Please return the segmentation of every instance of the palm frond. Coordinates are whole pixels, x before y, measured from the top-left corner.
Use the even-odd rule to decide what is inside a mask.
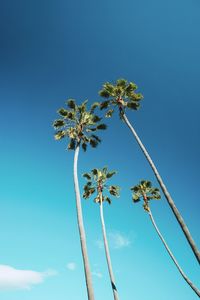
[[[66,132],[64,130],[60,130],[59,132],[58,130],[54,136],[55,140],[59,140],[65,137],[66,136]]]
[[[99,91],[99,95],[104,98],[109,98],[110,96],[110,94],[107,90],[103,89]]]
[[[65,126],[65,121],[61,119],[58,119],[54,121],[53,126],[55,129],[61,128],[61,127]]]
[[[114,109],[111,109],[107,111],[105,115],[106,118],[111,118],[114,112]]]
[[[98,141],[95,139],[90,139],[89,142],[91,146],[91,147],[96,148],[98,144]]]
[[[67,102],[67,106],[71,109],[75,109],[76,108],[76,104],[74,99],[68,99]]]
[[[101,141],[101,139],[96,135],[92,134],[91,137],[96,140],[96,141],[100,143]]]
[[[140,104],[135,102],[128,102],[127,105],[128,108],[134,110],[138,110],[140,106]]]
[[[95,124],[96,123],[102,120],[102,118],[96,115],[93,115],[92,120]]]
[[[90,112],[92,114],[93,114],[96,108],[100,106],[100,103],[99,102],[95,102],[91,105]]]
[[[84,177],[89,180],[91,180],[91,176],[90,173],[84,173],[83,176]]]
[[[68,110],[64,109],[65,108],[61,108],[57,111],[58,113],[59,114],[63,117],[67,117],[68,113]]]
[[[86,143],[82,143],[82,145],[81,145],[84,152],[86,152],[87,148],[87,144]]]
[[[108,101],[104,101],[100,103],[100,110],[107,109],[110,103],[110,100],[106,100]]]
[[[68,150],[75,150],[76,145],[76,141],[74,139],[70,139],[70,141],[68,145]]]
[[[111,171],[106,174],[107,179],[111,178],[111,177],[117,173],[116,171]]]
[[[98,124],[96,128],[99,130],[106,130],[107,129],[107,125],[105,124],[99,124],[99,126]]]
[[[107,195],[105,198],[105,202],[106,200],[110,205],[112,201],[111,200]]]
[[[118,87],[120,87],[125,88],[127,84],[127,80],[123,79],[118,79],[116,83]]]

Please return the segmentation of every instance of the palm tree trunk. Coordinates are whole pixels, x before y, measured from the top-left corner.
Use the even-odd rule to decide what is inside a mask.
[[[200,298],[200,292],[188,278],[183,271],[179,265],[171,251],[168,246],[162,235],[159,230],[156,224],[150,209],[149,207],[149,211],[148,213],[152,223],[156,231],[165,247],[170,256],[180,273],[184,279],[194,291]]]
[[[172,210],[178,222],[181,227],[184,234],[196,258],[200,265],[200,253],[197,247],[196,246],[194,241],[188,229],[188,228],[183,219],[175,204],[168,191],[158,171],[145,147],[140,139],[132,125],[130,123],[125,113],[122,113],[122,117],[125,122],[131,131],[139,145],[145,156],[151,167],[164,194],[166,199]]]
[[[75,150],[74,159],[74,183],[76,199],[77,217],[79,231],[81,246],[81,248],[83,260],[85,275],[86,283],[88,298],[90,300],[95,300],[94,295],[92,283],[92,279],[87,251],[86,239],[83,221],[80,192],[79,187],[78,176],[77,167],[79,151],[79,145],[78,145]]]
[[[117,289],[115,283],[114,275],[113,273],[111,261],[109,250],[108,242],[107,240],[105,224],[104,220],[103,209],[103,203],[101,199],[100,202],[100,214],[102,226],[102,230],[104,243],[106,258],[109,272],[113,294],[115,300],[119,300]]]

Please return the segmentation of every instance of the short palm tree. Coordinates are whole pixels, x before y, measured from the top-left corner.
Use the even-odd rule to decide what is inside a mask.
[[[99,122],[102,120],[94,112],[98,104],[94,103],[87,111],[87,101],[83,102],[81,105],[77,105],[74,99],[69,99],[67,102],[67,108],[60,108],[58,111],[60,118],[54,121],[53,125],[56,130],[55,137],[56,140],[60,140],[64,138],[69,138],[68,150],[75,150],[74,157],[74,183],[76,199],[77,217],[81,246],[85,274],[88,297],[89,300],[94,300],[94,296],[92,282],[91,274],[88,256],[87,252],[86,239],[83,220],[81,204],[80,192],[79,187],[77,167],[80,145],[85,152],[88,145],[95,148],[101,141],[98,136],[93,133],[93,132],[106,129],[106,125]]]
[[[154,199],[154,200],[158,200],[161,198],[160,193],[158,188],[156,188],[152,187],[152,185],[150,181],[142,180],[139,184],[131,188],[133,192],[132,198],[134,203],[135,203],[139,202],[142,198],[143,202],[143,206],[144,210],[148,213],[152,223],[158,235],[165,247],[167,251],[174,263],[177,268],[184,279],[199,297],[200,297],[200,292],[188,278],[183,271],[179,265],[173,254],[169,248],[164,238],[158,228],[152,214],[149,204],[150,201]]]
[[[191,248],[199,263],[200,263],[200,253],[190,233],[188,228],[185,223],[172,198],[167,189],[153,161],[141,140],[137,134],[134,128],[129,121],[125,113],[127,109],[134,110],[138,110],[140,106],[140,101],[143,97],[142,95],[136,92],[137,88],[136,84],[132,82],[128,82],[124,79],[118,79],[115,85],[108,82],[103,85],[103,89],[99,93],[99,95],[107,99],[100,104],[100,109],[107,109],[105,116],[107,117],[111,117],[116,107],[119,111],[120,117],[126,124],[131,131],[151,167],[164,194],[166,199],[172,210]]]
[[[113,171],[108,171],[107,167],[102,168],[104,169],[94,169],[89,173],[85,173],[83,176],[87,179],[87,183],[84,187],[84,191],[83,198],[87,199],[92,195],[95,193],[95,197],[94,201],[100,205],[100,213],[102,228],[103,237],[106,257],[107,261],[108,269],[110,277],[113,294],[115,300],[119,299],[117,290],[114,277],[114,273],[113,273],[111,261],[109,249],[106,232],[106,229],[104,219],[103,208],[103,204],[106,200],[109,204],[111,204],[111,200],[110,195],[112,196],[119,197],[119,187],[114,185],[107,186],[107,180],[111,178],[117,172]]]

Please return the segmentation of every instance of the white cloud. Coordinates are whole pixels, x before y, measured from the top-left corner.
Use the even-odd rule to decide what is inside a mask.
[[[34,285],[40,284],[44,281],[46,277],[53,276],[57,274],[56,272],[52,270],[48,270],[44,272],[38,272],[30,270],[19,270],[7,265],[0,265],[0,290],[20,289],[24,289],[29,290]]]
[[[128,237],[121,233],[117,231],[112,231],[108,233],[108,240],[110,248],[114,249],[118,249],[126,247],[130,245],[130,241]],[[99,239],[95,241],[96,246],[100,249],[103,249],[104,247],[103,241],[100,239]]]
[[[101,272],[95,271],[91,273],[93,274],[91,275],[93,275],[101,279],[103,276]]]
[[[69,262],[67,265],[67,269],[71,270],[69,271],[74,271],[76,268],[76,264],[73,262]]]
[[[108,236],[109,236],[110,246],[115,249],[118,249],[126,247],[130,245],[130,241],[128,237],[119,232],[110,232]]]

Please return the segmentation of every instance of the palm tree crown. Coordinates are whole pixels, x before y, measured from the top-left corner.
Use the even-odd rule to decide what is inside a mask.
[[[106,201],[110,204],[111,204],[111,200],[110,195],[112,196],[119,197],[119,190],[120,190],[119,186],[113,185],[108,186],[107,184],[107,180],[111,178],[112,176],[116,174],[116,171],[108,171],[107,167],[102,168],[104,169],[94,169],[89,173],[82,174],[84,178],[85,177],[87,181],[86,185],[84,187],[84,191],[83,198],[87,199],[93,194],[96,192],[96,196],[95,196],[94,200],[96,203],[100,203],[104,201]]]
[[[158,200],[161,198],[160,193],[158,188],[156,188],[152,187],[152,183],[150,181],[142,180],[139,184],[131,188],[132,192],[133,190],[132,198],[134,203],[140,202],[141,198],[145,201],[144,202],[143,206],[145,210],[149,212],[150,211],[149,206],[149,201],[155,199],[153,200]]]
[[[92,133],[98,130],[104,130],[108,127],[106,125],[100,122],[102,118],[93,113],[99,105],[98,101],[92,104],[89,110],[87,110],[87,100],[82,103],[81,105],[77,105],[74,99],[69,99],[66,104],[67,104],[67,108],[60,108],[58,111],[60,118],[54,121],[53,125],[56,130],[55,137],[56,140],[59,140],[65,137],[68,137],[70,141],[69,140],[68,149],[73,151],[77,145],[81,145],[85,152],[88,144],[95,148],[101,141],[99,137]]]
[[[136,93],[137,85],[133,82],[128,82],[127,80],[123,79],[117,79],[116,84],[112,84],[108,82],[106,82],[103,86],[102,90],[99,91],[99,95],[102,97],[107,99],[100,104],[100,109],[108,109],[105,116],[107,117],[111,117],[114,111],[114,108],[117,107],[119,108],[120,113],[125,111],[126,107],[132,110],[138,110],[140,106],[140,102],[139,101],[143,98],[142,94],[138,93]],[[111,110],[110,107],[110,106],[114,107]]]

